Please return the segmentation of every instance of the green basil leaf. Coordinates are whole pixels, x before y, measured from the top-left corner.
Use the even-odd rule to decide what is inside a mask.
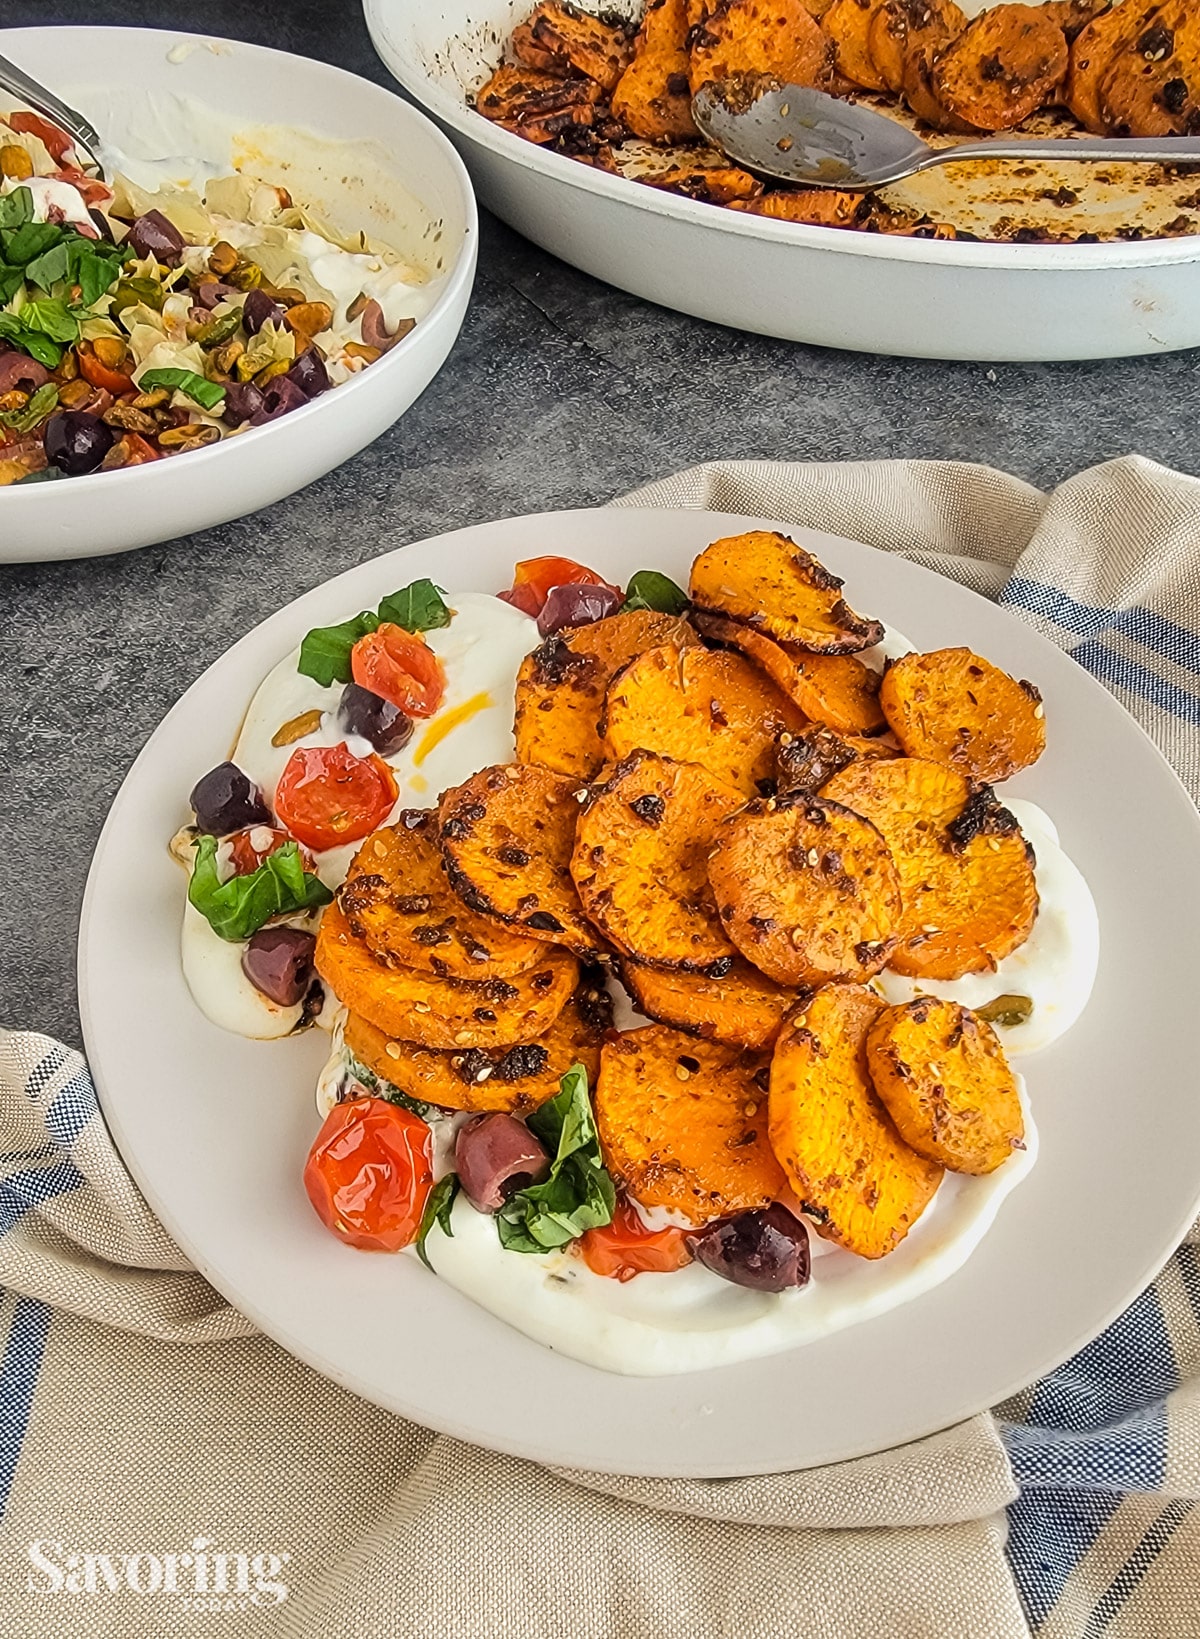
[[[449,626],[451,613],[439,588],[430,579],[421,579],[383,599],[378,608],[379,621],[395,624],[413,633]]]
[[[0,235],[0,240],[5,260],[11,264],[25,266],[51,248],[60,244],[65,236],[62,228],[52,223],[31,221],[16,228],[3,231]]]
[[[449,1237],[453,1237],[451,1222],[451,1211],[460,1186],[457,1175],[450,1173],[443,1177],[430,1192],[415,1243],[416,1251],[427,1268],[433,1269],[425,1250],[425,1243],[435,1224]]]
[[[6,340],[50,369],[56,368],[62,358],[63,348],[47,336],[25,327],[15,315],[0,311],[0,340]]]
[[[0,424],[18,433],[26,433],[36,427],[52,413],[58,402],[58,387],[53,383],[46,383],[35,391],[24,406],[0,414]]]
[[[16,316],[26,331],[43,334],[58,342],[69,343],[76,341],[80,335],[79,322],[59,298],[44,297],[28,301]]]
[[[175,367],[153,369],[142,374],[138,381],[139,389],[144,390],[160,386],[181,392],[212,413],[223,400],[225,395],[225,387],[187,369]]]
[[[25,270],[21,268],[12,268],[0,261],[0,304],[9,302],[20,289],[25,280]]]
[[[195,840],[195,862],[188,889],[188,899],[221,939],[236,941],[246,940],[273,916],[315,908],[329,903],[333,896],[317,877],[304,871],[297,843],[288,842],[267,857],[254,872],[220,881],[217,865],[217,838],[203,834]]]
[[[347,683],[352,680],[351,653],[356,642],[379,625],[378,617],[370,611],[363,611],[352,619],[338,625],[310,630],[302,641],[297,669],[301,674],[312,678],[325,688],[338,682]]]
[[[70,261],[67,244],[59,242],[28,262],[25,267],[24,274],[27,281],[48,292],[55,283],[68,279],[70,270]]]
[[[71,278],[80,285],[82,305],[90,308],[113,287],[119,277],[121,266],[131,253],[125,247],[90,241],[79,236],[72,239],[67,246]]]
[[[18,186],[9,194],[0,196],[0,229],[14,228],[31,221],[34,215],[34,208],[32,192],[28,187]]]
[[[651,569],[635,573],[628,583],[624,608],[628,610],[645,609],[676,615],[683,613],[689,605],[688,595],[667,576]]]
[[[588,1089],[587,1071],[578,1063],[561,1080],[559,1093],[527,1118],[527,1124],[554,1155],[549,1176],[543,1182],[515,1192],[496,1215],[497,1234],[504,1249],[524,1253],[540,1253],[564,1246],[589,1229],[610,1223],[615,1205],[615,1185],[603,1165]]]

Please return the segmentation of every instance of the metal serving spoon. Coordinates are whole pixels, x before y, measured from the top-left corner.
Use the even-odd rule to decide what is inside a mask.
[[[84,150],[102,179],[104,174],[99,155],[103,145],[100,135],[86,118],[9,60],[0,55],[0,87],[10,91],[31,108],[47,117],[71,136],[77,148]]]
[[[984,139],[935,150],[900,123],[866,106],[837,98],[827,93],[766,78],[741,79],[704,85],[692,101],[693,118],[702,133],[718,148],[749,171],[794,184],[864,193],[945,163],[976,157],[1068,161],[1200,162],[1200,138],[1174,137],[1151,139]]]

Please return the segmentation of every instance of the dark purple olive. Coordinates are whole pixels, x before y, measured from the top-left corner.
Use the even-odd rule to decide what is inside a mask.
[[[308,400],[303,392],[287,375],[275,376],[262,390],[263,402],[259,410],[249,418],[252,425],[257,426],[266,424],[304,405]]]
[[[48,421],[44,435],[46,458],[68,476],[81,476],[98,468],[114,442],[113,430],[97,416],[81,410],[56,413]]]
[[[188,798],[195,814],[197,825],[202,832],[220,837],[254,825],[273,825],[273,818],[265,803],[258,787],[233,762],[225,762],[211,770],[197,782]]]
[[[612,615],[620,608],[623,601],[622,594],[605,585],[570,584],[551,588],[538,619],[538,630],[543,637],[551,635],[566,627],[591,623]]]
[[[279,325],[283,319],[283,308],[260,289],[253,289],[247,293],[242,309],[242,324],[249,335],[257,334],[264,324],[269,321]]]
[[[194,301],[201,307],[211,312],[220,302],[237,293],[234,287],[217,280],[209,279],[198,284],[193,292]]]
[[[221,417],[228,425],[237,427],[250,420],[261,411],[264,401],[263,391],[252,382],[242,384],[231,381],[225,384],[225,408]]]
[[[810,1273],[810,1254],[807,1227],[778,1201],[765,1209],[718,1221],[691,1238],[694,1256],[714,1273],[735,1284],[761,1291],[774,1292],[806,1286]]]
[[[50,373],[42,364],[23,353],[16,351],[0,352],[0,396],[19,388],[31,394],[50,380]]]
[[[470,1201],[480,1212],[496,1212],[516,1190],[543,1179],[549,1173],[550,1159],[545,1148],[524,1123],[510,1114],[497,1112],[475,1116],[458,1130],[455,1148],[455,1166],[462,1188]]]
[[[306,351],[299,355],[287,373],[287,379],[291,380],[309,399],[313,398],[330,389],[332,385],[322,358],[313,347],[309,347]]]
[[[186,241],[179,231],[159,210],[152,210],[140,216],[133,223],[128,234],[128,242],[139,257],[152,257],[159,262],[171,266],[178,266]]]
[[[114,236],[111,225],[102,211],[88,206],[88,214],[101,240],[110,243],[115,243]]]
[[[312,982],[315,935],[297,928],[279,925],[264,927],[252,936],[242,954],[242,969],[256,989],[281,1006],[294,1006],[304,998]]]
[[[412,720],[400,709],[373,692],[351,682],[345,686],[339,704],[337,718],[339,728],[344,732],[367,740],[380,755],[387,757],[401,749],[412,737],[414,726]]]

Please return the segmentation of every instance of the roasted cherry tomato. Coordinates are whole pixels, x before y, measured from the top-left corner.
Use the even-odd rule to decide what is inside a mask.
[[[323,1223],[347,1244],[362,1249],[395,1252],[410,1244],[416,1237],[432,1185],[432,1134],[420,1116],[373,1095],[336,1105],[326,1119],[310,1151],[304,1171],[305,1190]]]
[[[317,852],[360,840],[384,823],[396,800],[399,790],[389,767],[378,757],[358,758],[342,743],[331,747],[298,748],[290,758],[280,778],[275,795],[275,814],[294,838]]]
[[[230,846],[230,860],[234,876],[250,874],[259,867],[268,856],[287,843],[295,840],[284,830],[264,825],[249,827],[235,833],[227,839]],[[302,845],[299,852],[305,871],[311,871],[313,867],[312,855]]]
[[[501,598],[534,618],[538,617],[552,588],[572,584],[609,585],[596,572],[569,559],[553,555],[520,562],[515,565],[513,585],[509,591],[499,594]]]
[[[624,1282],[643,1272],[672,1272],[687,1266],[692,1256],[686,1232],[674,1227],[655,1230],[647,1229],[630,1200],[623,1197],[617,1203],[612,1222],[606,1226],[590,1229],[580,1238],[579,1247],[585,1262],[594,1273]]]
[[[122,441],[128,453],[124,465],[129,466],[146,463],[163,458],[161,453],[140,434],[127,432],[123,436]]]
[[[16,111],[5,116],[6,122],[13,131],[34,136],[41,140],[53,159],[60,164],[72,146],[72,139],[66,132],[41,116],[30,111]]]
[[[116,397],[138,390],[131,376],[105,365],[97,356],[88,342],[84,341],[77,344],[77,354],[80,372],[91,385],[106,390]]]
[[[440,660],[419,635],[413,634],[394,624],[386,622],[354,644],[351,658],[353,681],[362,688],[369,690],[412,717],[429,717],[439,708],[445,691],[445,674]]]

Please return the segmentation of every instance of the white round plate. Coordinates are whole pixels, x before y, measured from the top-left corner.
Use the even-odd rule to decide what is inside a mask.
[[[492,522],[412,545],[351,570],[296,600],[239,641],[190,688],[153,735],[119,791],[94,857],[82,917],[78,975],[86,1045],[110,1129],[152,1207],[205,1276],[268,1334],[329,1377],[385,1407],[472,1442],[545,1461],[606,1471],[681,1476],[731,1476],[798,1468],[867,1454],[953,1424],[1000,1400],[1061,1362],[1110,1321],[1156,1273],[1194,1216],[1200,1191],[1200,1113],[1191,1030],[1200,948],[1200,817],[1169,767],[1111,695],[1045,639],[973,593],[901,559],[849,541],[716,512],[598,509]],[[505,588],[516,559],[565,551],[616,581],[649,566],[685,582],[692,557],[712,539],[750,527],[783,527],[846,579],[850,602],[883,618],[921,647],[966,643],[1044,689],[1050,746],[1041,763],[1005,788],[1046,807],[1097,898],[1102,946],[1098,986],[1083,1020],[1055,1047],[1023,1061],[1041,1138],[1040,1160],[961,1273],[907,1306],[794,1351],[697,1375],[648,1379],[613,1376],[552,1353],[483,1311],[411,1259],[361,1254],[339,1244],[316,1220],[301,1185],[302,1163],[318,1125],[312,1088],[328,1044],[318,1032],[280,1043],[254,1043],[218,1031],[191,1002],[178,961],[184,877],[166,851],[195,778],[225,757],[256,684],[311,626],[338,620],[420,575],[453,590]]]

